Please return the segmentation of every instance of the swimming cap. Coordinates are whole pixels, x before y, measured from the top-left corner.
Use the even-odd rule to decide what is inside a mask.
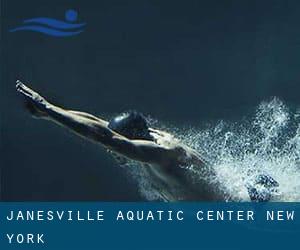
[[[153,140],[152,136],[150,134],[148,129],[149,127],[148,122],[144,115],[138,112],[134,111],[130,111],[128,112],[124,112],[111,119],[108,125],[109,128],[114,131],[130,139],[134,139]]]

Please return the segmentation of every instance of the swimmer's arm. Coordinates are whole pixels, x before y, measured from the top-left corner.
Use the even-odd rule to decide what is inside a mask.
[[[47,109],[48,119],[53,120],[53,121],[70,129],[80,136],[101,144],[107,148],[126,157],[130,159],[139,161],[147,163],[153,163],[160,164],[169,157],[169,150],[165,148],[161,147],[154,143],[150,141],[140,140],[130,140],[108,128],[108,122],[101,120],[101,121],[92,119],[61,108],[53,105],[50,105]]]
[[[102,144],[106,147],[128,158],[148,163],[152,163],[161,164],[172,160],[172,157],[176,155],[175,150],[160,146],[153,142],[144,140],[130,140],[123,136],[116,133],[108,128],[108,122],[90,114],[77,111],[67,110],[54,105],[50,103],[44,98],[34,91],[19,81],[16,86],[18,92],[22,94],[25,98],[33,107],[39,113],[38,117],[53,121],[71,130],[77,134],[83,137]]]
[[[130,159],[148,163],[161,164],[167,161],[170,161],[172,149],[162,147],[153,142],[144,140],[130,140],[108,128],[108,122],[101,120],[96,120],[85,117],[53,105],[51,105],[46,109],[49,119],[54,121],[70,129],[81,136],[101,144],[107,148]]]
[[[47,113],[51,119],[60,124],[67,127],[72,130],[76,133],[97,143],[101,144],[107,148],[126,157],[130,159],[139,161],[147,163],[162,164],[163,162],[168,161],[171,155],[170,152],[172,150],[160,146],[153,142],[144,140],[130,140],[108,128],[108,123],[105,121],[94,120],[81,115],[77,115],[76,113],[68,111],[53,105],[47,109]]]
[[[71,111],[61,108],[50,103],[44,98],[21,82],[17,80],[16,90],[23,96],[24,96],[27,103],[30,104],[30,108],[33,112],[36,117],[45,119],[53,121],[70,129],[80,135],[89,139],[98,141],[103,136],[103,143],[108,143],[104,140],[112,137],[107,129],[108,122],[89,114],[81,112],[75,111]]]
[[[103,123],[107,122],[102,119],[91,114],[84,112],[71,110],[67,110],[70,112],[74,114],[75,115],[81,116],[85,118],[100,122],[105,122]]]
[[[45,99],[21,82],[21,81],[17,80],[16,83],[16,88],[18,92],[19,92],[25,97],[27,106],[35,116],[42,118],[47,115],[46,113],[42,112],[42,109],[46,108],[46,106],[50,106],[50,103],[45,100]],[[106,123],[106,121],[100,118],[88,113],[79,111],[71,110],[66,110],[69,112],[75,115],[80,116],[87,119],[99,122]],[[33,107],[36,110],[32,110]],[[38,114],[35,113],[38,112]]]
[[[139,140],[130,140],[116,133],[108,128],[108,122],[89,114],[76,111],[71,111],[61,108],[50,103],[44,98],[20,82],[17,82],[16,88],[18,92],[22,94],[29,103],[41,114],[39,117],[45,119],[53,121],[69,129],[83,137],[94,141],[103,145],[111,150],[123,155],[131,159],[149,163],[154,163],[161,164],[162,162],[170,160],[172,149],[162,147],[151,141]]]
[[[111,149],[120,154],[128,158],[146,163],[162,165],[168,165],[168,163],[173,162],[175,158],[175,151],[173,148],[169,148],[161,146],[151,141],[143,140],[130,140],[117,134],[113,136],[113,142],[111,146]]]

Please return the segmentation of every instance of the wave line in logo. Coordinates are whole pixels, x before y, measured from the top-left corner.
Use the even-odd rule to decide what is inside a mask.
[[[24,25],[11,29],[10,32],[25,31],[31,31],[38,32],[52,36],[60,37],[73,36],[78,34],[84,31],[83,28],[86,24],[84,23],[74,23],[77,19],[78,13],[74,10],[69,9],[65,13],[65,21],[63,21],[51,18],[41,17],[24,20],[23,23]]]

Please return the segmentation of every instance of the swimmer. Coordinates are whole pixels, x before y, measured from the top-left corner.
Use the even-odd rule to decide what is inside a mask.
[[[69,129],[79,135],[87,139],[103,145],[108,150],[126,159],[140,162],[142,167],[146,168],[151,175],[154,185],[160,190],[162,199],[167,201],[186,200],[222,201],[231,200],[219,186],[214,169],[201,156],[198,152],[184,144],[167,132],[149,127],[147,119],[141,114],[137,112],[127,112],[123,113],[109,121],[104,120],[88,113],[65,109],[51,104],[47,100],[18,80],[16,86],[17,91],[25,98],[28,110],[37,118],[49,120],[59,124]],[[196,168],[204,175],[210,177],[201,179],[194,181],[189,170],[190,165]]]

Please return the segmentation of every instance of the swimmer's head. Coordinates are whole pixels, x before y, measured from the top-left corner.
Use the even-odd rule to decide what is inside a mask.
[[[132,139],[153,140],[153,138],[150,134],[149,129],[149,125],[147,120],[144,115],[135,111],[128,111],[130,112],[125,112],[118,115],[112,119],[110,121],[108,125],[109,128],[114,131],[130,139]]]

